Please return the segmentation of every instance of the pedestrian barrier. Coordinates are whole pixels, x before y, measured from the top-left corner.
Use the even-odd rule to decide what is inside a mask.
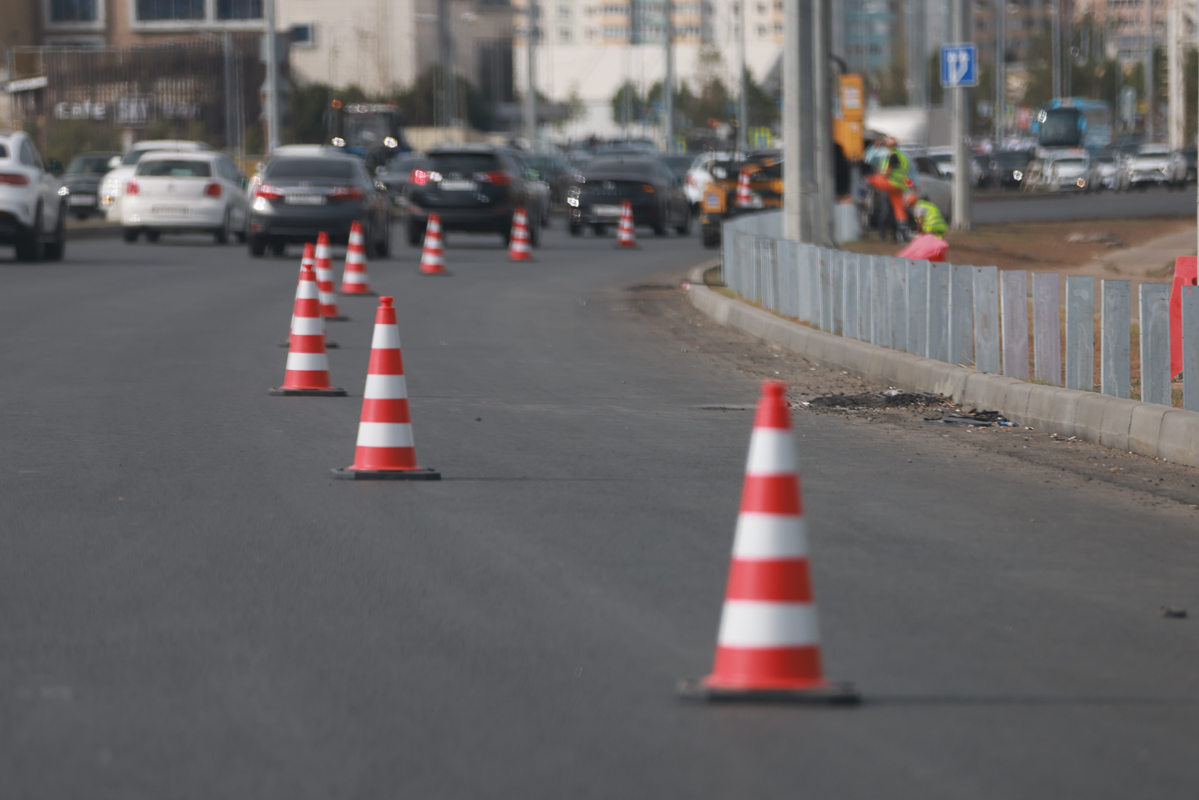
[[[512,230],[510,237],[510,244],[508,252],[509,261],[523,261],[532,260],[532,255],[526,214],[524,207],[517,207],[514,213]]]
[[[853,253],[794,242],[782,238],[782,212],[766,212],[735,218],[724,223],[721,262],[724,283],[742,298],[832,334],[994,374],[1029,380],[1028,283],[1026,272]],[[1063,359],[1059,273],[1032,273],[1031,287],[1033,380],[1038,383],[1098,392],[1126,399],[1137,386],[1144,402],[1172,405],[1171,335],[1178,336],[1177,325],[1172,329],[1170,286],[1164,283],[1141,283],[1137,297],[1140,322],[1140,372],[1134,385],[1130,365],[1131,281],[1102,279],[1099,283],[1100,384],[1095,387],[1095,277],[1071,276],[1067,279],[1065,350]],[[1181,347],[1189,368],[1183,367],[1183,408],[1199,412],[1199,287],[1182,283],[1175,287],[1181,323]]]
[[[315,250],[315,269],[321,307],[321,314],[326,321],[346,321],[350,318],[340,313],[337,304],[337,297],[334,285],[335,276],[331,263],[328,235],[323,231],[318,234]]]
[[[302,264],[294,306],[289,339],[289,351],[287,359],[283,386],[269,390],[271,395],[282,396],[345,396],[345,390],[331,386],[325,343],[324,321],[320,314],[319,294],[316,283],[316,274],[306,259]],[[312,249],[310,244],[305,247],[305,255],[311,257]]]
[[[396,312],[392,297],[381,297],[377,311],[354,460],[350,467],[332,470],[335,478],[353,480],[440,480],[440,473],[417,465],[414,447]]]
[[[356,221],[352,223],[340,292],[344,295],[371,296],[375,295],[370,286],[365,253],[365,243],[361,224]]]
[[[784,383],[765,380],[756,410],[713,670],[701,681],[685,680],[677,688],[684,697],[708,700],[774,700],[855,704],[860,698],[851,684],[829,682],[823,675],[816,609],[811,583],[801,489]]]
[[[444,255],[439,214],[431,213],[428,218],[422,250],[422,255],[420,265],[420,272],[424,274],[449,275],[444,266]]]
[[[622,201],[622,209],[617,231],[617,247],[626,248],[633,248],[637,247],[636,237],[631,204],[628,200]]]

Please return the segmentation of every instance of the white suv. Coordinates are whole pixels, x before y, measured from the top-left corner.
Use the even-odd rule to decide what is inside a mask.
[[[0,245],[14,245],[18,260],[35,261],[43,259],[60,260],[65,253],[65,235],[66,199],[58,179],[49,173],[31,138],[23,132],[0,132]]]
[[[136,143],[122,158],[114,157],[110,162],[110,169],[101,183],[99,195],[100,208],[105,214],[108,222],[122,223],[121,198],[128,182],[134,175],[137,163],[147,152],[162,150],[180,152],[213,151],[212,147],[202,142],[182,140],[149,140]]]

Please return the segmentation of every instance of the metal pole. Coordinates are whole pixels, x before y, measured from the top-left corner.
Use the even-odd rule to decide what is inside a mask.
[[[736,148],[744,153],[748,148],[748,133],[747,128],[748,118],[747,89],[748,85],[747,76],[746,19],[746,10],[747,0],[740,0],[739,4],[740,18],[740,76],[739,81],[740,91]]]
[[[809,243],[813,241],[813,210],[816,200],[815,154],[812,144],[813,124],[813,89],[812,34],[813,0],[784,0],[784,41],[782,71],[783,163],[797,166],[783,171],[784,189],[784,237],[793,241]]]
[[[1183,25],[1181,0],[1171,0],[1168,21],[1168,62],[1169,84],[1169,109],[1168,140],[1172,150],[1180,150],[1184,147],[1185,127],[1185,105],[1182,45],[1182,37]]]
[[[835,162],[832,135],[832,85],[830,63],[830,47],[832,31],[830,0],[814,0],[812,49],[813,59],[814,112],[813,117],[814,132],[812,138],[815,144],[815,180],[816,186],[813,243],[825,247],[835,247],[833,232],[833,215],[835,200]]]
[[[994,149],[998,150],[1002,148],[1004,137],[1004,114],[1006,102],[1006,21],[1008,0],[995,0],[996,26],[995,94],[994,132]]]
[[[1147,0],[1143,0],[1144,46],[1142,67],[1144,80],[1143,85],[1145,94],[1146,110],[1144,130],[1146,143],[1155,142],[1156,136],[1154,121],[1154,102],[1153,67],[1154,54],[1152,20],[1152,3]]]
[[[523,114],[525,136],[531,149],[536,149],[537,122],[536,121],[537,107],[535,69],[535,41],[537,36],[539,9],[537,0],[529,0],[527,16],[526,39],[527,75]]]
[[[664,126],[665,148],[668,153],[674,153],[674,111],[673,88],[674,75],[673,54],[673,29],[672,12],[673,4],[671,0],[666,0],[665,5],[664,37],[665,45],[665,76],[663,86]]]
[[[972,229],[971,217],[970,179],[972,174],[968,141],[969,129],[968,88],[959,86],[953,89],[954,114],[952,124],[955,167],[952,191],[952,226],[954,230],[968,231]],[[952,28],[950,37],[954,43],[963,44],[969,41],[969,17],[971,0],[952,0]]]
[[[267,58],[266,63],[266,107],[265,111],[267,131],[266,151],[268,155],[280,145],[278,104],[279,84],[278,63],[276,55],[276,27],[275,0],[264,0],[263,4]]]
[[[1061,0],[1055,0],[1050,5],[1051,15],[1052,63],[1052,91],[1055,98],[1062,96],[1061,54],[1061,29],[1060,8]],[[956,3],[957,0],[950,0]]]
[[[224,118],[225,126],[225,149],[230,151],[234,146],[234,121],[233,106],[234,98],[232,84],[232,58],[231,35],[226,31],[222,36],[224,92],[225,98]]]

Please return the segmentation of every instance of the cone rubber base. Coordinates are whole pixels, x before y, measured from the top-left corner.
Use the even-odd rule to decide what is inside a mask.
[[[269,394],[273,396],[323,396],[342,397],[346,396],[346,391],[340,388],[320,389],[301,389],[273,388],[269,390]]]
[[[338,343],[334,342],[326,341],[325,345],[326,349],[339,349],[340,347]],[[290,341],[284,341],[277,344],[278,348],[290,348]]]
[[[676,692],[682,699],[705,702],[771,702],[818,705],[853,705],[861,703],[861,697],[851,682],[832,682],[814,687],[794,689],[737,689],[709,687],[699,679],[684,679],[677,684]]]
[[[339,291],[339,295],[350,297],[374,297],[378,296],[376,292],[372,291],[366,292],[351,292]]]
[[[355,470],[348,468],[335,468],[331,471],[336,479],[349,480],[441,480],[440,472],[426,468],[420,468],[408,470]]]
[[[421,275],[430,276],[449,276],[452,274],[450,271],[443,269],[435,271],[427,271],[421,268],[420,273]]]

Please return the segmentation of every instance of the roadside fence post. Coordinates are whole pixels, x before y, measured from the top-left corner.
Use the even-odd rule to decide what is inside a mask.
[[[844,278],[845,262],[842,251],[836,250],[831,250],[832,273],[832,291],[831,296],[833,323],[831,332],[841,337],[845,334],[844,323],[844,301],[843,296],[845,284]]]
[[[815,329],[823,330],[824,321],[821,316],[821,279],[820,275],[821,249],[813,245],[808,245],[809,258],[808,263],[808,288],[810,308],[810,323]]]
[[[844,330],[843,335],[849,338],[859,339],[858,301],[857,270],[857,255],[850,253],[843,253],[843,262],[844,266],[842,274],[843,288],[843,310],[842,315]]]
[[[1130,280],[1104,280],[1102,282],[1101,346],[1101,392],[1106,395],[1127,399],[1130,395],[1130,351],[1131,303]]]
[[[1169,325],[1168,315],[1170,286],[1163,283],[1141,283],[1139,287],[1140,336],[1139,340],[1141,401],[1169,406],[1173,404],[1170,378]]]
[[[870,342],[872,333],[871,283],[871,261],[870,256],[858,254],[856,258],[857,283],[858,291],[858,340],[865,342]]]
[[[820,274],[821,308],[821,330],[832,333],[833,329],[833,280],[832,251],[826,248],[820,248]]]
[[[1029,349],[1027,273],[1022,270],[1000,271],[1003,360],[1003,372],[1005,376],[1028,380],[1029,376]]]
[[[889,296],[888,301],[889,307],[888,311],[891,325],[890,340],[888,346],[898,351],[905,351],[907,344],[907,317],[906,302],[907,298],[906,273],[907,260],[896,257],[888,257],[887,262]]]
[[[1199,411],[1199,286],[1184,284],[1181,288],[1181,300],[1183,367],[1183,403],[1186,410]]]
[[[871,256],[871,294],[872,320],[871,343],[880,346],[886,347],[890,345],[890,324],[888,310],[887,273],[885,257],[877,256]]]
[[[951,265],[950,270],[949,329],[949,363],[965,366],[972,366],[974,362],[973,343],[973,304],[972,300],[973,266]]]
[[[772,238],[764,238],[760,240],[761,262],[763,266],[763,304],[765,308],[774,311],[779,311],[778,294],[778,286],[777,263],[775,245],[776,240]]]
[[[1057,273],[1033,273],[1034,351],[1034,374],[1036,379],[1045,381],[1054,386],[1061,386],[1061,323],[1059,278]]]
[[[1089,276],[1069,276],[1067,280],[1066,329],[1066,365],[1065,386],[1069,389],[1091,391],[1094,387],[1094,278]]]
[[[925,260],[908,262],[907,281],[907,335],[906,352],[917,355],[924,356],[926,349],[927,325],[926,321],[929,262]]]
[[[1001,373],[1001,358],[999,320],[998,268],[994,266],[988,267],[975,267],[973,277],[973,307],[975,367],[977,371],[991,373]]]
[[[944,361],[949,361],[948,338],[948,317],[950,274],[951,265],[941,262],[930,262],[926,301],[926,349],[925,354],[927,358]]]
[[[794,241],[783,239],[775,241],[779,283],[778,289],[779,295],[779,312],[791,318],[799,319],[799,311],[797,245]]]

